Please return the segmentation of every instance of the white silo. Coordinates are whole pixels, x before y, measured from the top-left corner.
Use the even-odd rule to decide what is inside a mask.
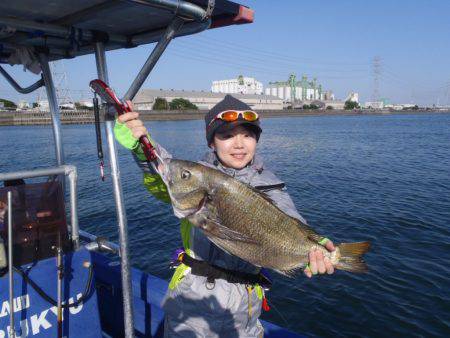
[[[271,92],[271,95],[276,96],[277,96],[277,88],[274,86],[270,88]]]
[[[279,86],[277,86],[277,96],[282,99],[284,98],[283,87]]]
[[[284,87],[285,97],[286,101],[290,101],[291,99],[290,87]]]

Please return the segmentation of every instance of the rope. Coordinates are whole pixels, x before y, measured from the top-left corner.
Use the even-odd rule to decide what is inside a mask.
[[[52,298],[41,288],[23,271],[19,268],[13,267],[13,270],[19,274],[43,299],[54,306],[58,305],[57,301]],[[64,304],[61,306],[65,309],[77,307],[87,299],[91,291],[91,287],[93,276],[93,267],[92,262],[89,268],[89,272],[88,279],[86,284],[85,289],[81,297],[72,304]]]

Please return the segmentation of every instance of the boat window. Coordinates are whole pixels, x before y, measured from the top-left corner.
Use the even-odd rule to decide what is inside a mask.
[[[5,187],[0,188],[0,235],[6,245],[8,242],[8,225],[7,194],[8,190],[12,192],[13,247],[13,257],[14,265],[19,266],[57,255],[56,254],[55,248],[59,246],[67,253],[71,248],[68,231],[61,183],[57,181],[41,183],[26,184],[22,179],[14,182],[4,182]]]

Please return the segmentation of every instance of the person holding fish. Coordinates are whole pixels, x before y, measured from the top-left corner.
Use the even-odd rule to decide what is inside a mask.
[[[162,159],[156,170],[148,164],[138,142],[139,137],[149,134],[137,112],[129,112],[118,117],[114,130],[116,138],[120,144],[131,150],[137,162],[144,172],[144,184],[155,197],[172,204],[176,216],[181,218],[181,235],[184,249],[176,251],[174,259],[177,267],[170,283],[163,305],[166,314],[165,337],[261,337],[264,331],[259,321],[262,307],[268,307],[263,293],[271,284],[262,268],[268,268],[288,276],[302,268],[307,278],[319,274],[332,274],[335,268],[362,273],[367,268],[359,257],[369,249],[367,243],[344,243],[335,247],[330,240],[315,233],[298,212],[282,181],[266,168],[256,151],[258,142],[262,131],[258,114],[247,104],[227,94],[224,99],[215,105],[205,116],[207,146],[211,149],[199,163],[172,159],[165,149],[149,138]]]

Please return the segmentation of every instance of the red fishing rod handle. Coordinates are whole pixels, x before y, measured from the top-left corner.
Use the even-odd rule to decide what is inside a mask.
[[[114,92],[106,83],[99,79],[95,79],[90,82],[90,87],[103,101],[112,105],[116,108],[118,115],[121,115],[126,112],[130,112],[131,108],[127,104],[123,102],[118,98]]]
[[[125,102],[123,102],[118,98],[114,92],[106,83],[99,79],[95,79],[90,82],[90,86],[93,91],[104,101],[114,106],[119,116],[120,115],[132,111],[131,107]],[[143,135],[139,139],[143,152],[146,157],[147,161],[152,162],[156,160],[157,158],[155,149],[149,140],[147,136]]]

